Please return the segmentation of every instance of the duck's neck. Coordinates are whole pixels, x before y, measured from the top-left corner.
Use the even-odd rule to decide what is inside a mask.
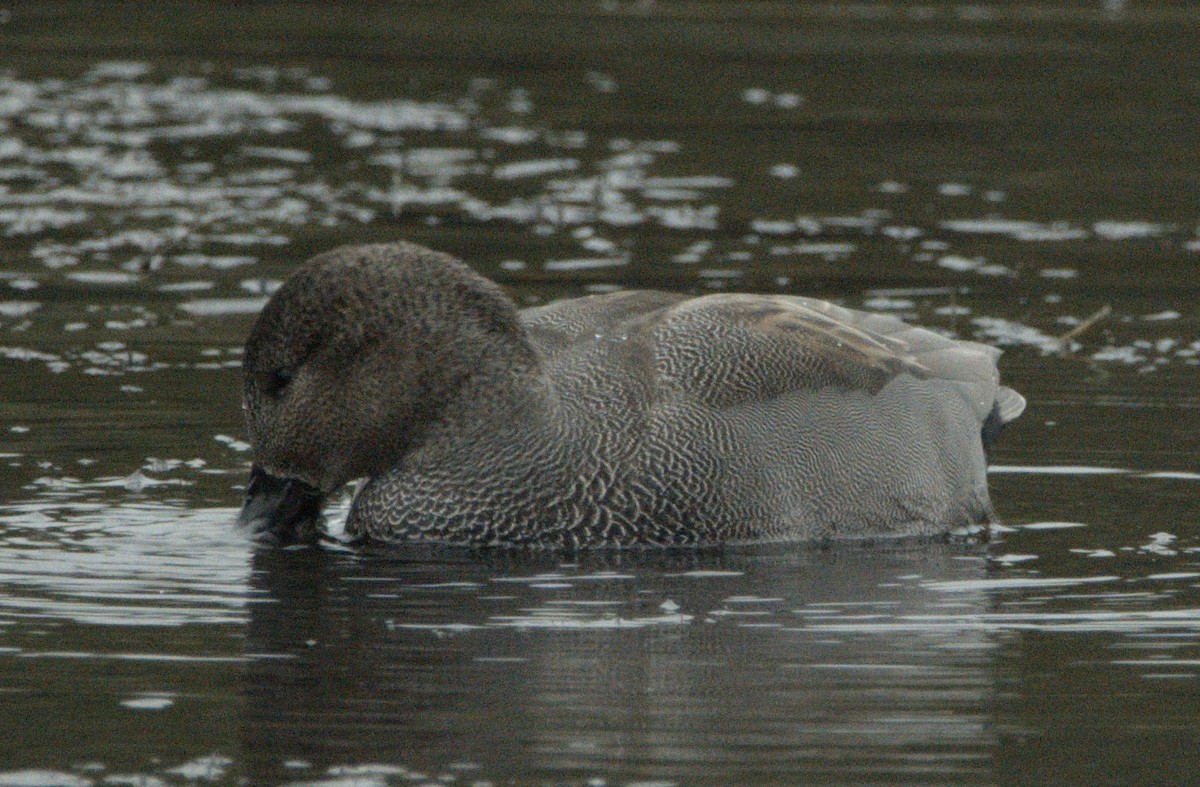
[[[523,336],[520,343],[505,341],[481,347],[473,365],[460,381],[455,391],[424,431],[423,439],[406,453],[405,463],[446,460],[448,453],[478,451],[484,454],[490,446],[500,445],[522,435],[529,437],[556,423],[557,401],[553,386],[544,371],[539,357]]]

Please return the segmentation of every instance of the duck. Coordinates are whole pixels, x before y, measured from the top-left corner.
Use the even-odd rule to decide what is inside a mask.
[[[502,288],[455,257],[408,242],[343,246],[308,259],[275,291],[254,321],[243,351],[243,404],[253,459],[239,522],[259,539],[283,543],[310,542],[326,536],[323,505],[350,481],[360,481],[345,522],[345,537],[354,541],[488,547],[588,548],[650,546],[715,546],[764,543],[947,537],[986,530],[995,517],[987,486],[987,454],[1000,431],[1024,410],[1025,398],[999,382],[996,348],[910,325],[893,316],[849,309],[819,299],[781,294],[719,293],[700,296],[649,290],[619,290],[519,309]]]

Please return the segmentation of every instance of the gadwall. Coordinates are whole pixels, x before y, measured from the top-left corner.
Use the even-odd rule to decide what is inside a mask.
[[[254,462],[241,522],[267,540],[311,540],[323,532],[322,501],[352,479],[367,479],[352,503],[346,534],[368,540],[476,545],[533,545],[572,548],[605,545],[678,545],[935,536],[979,528],[992,514],[986,483],[985,447],[1024,407],[1022,396],[998,383],[997,349],[955,340],[886,316],[845,309],[823,301],[783,295],[716,294],[699,297],[652,291],[616,291],[519,310],[500,288],[451,256],[408,243],[342,247],[310,259],[271,297],[251,331],[244,353],[244,401]]]

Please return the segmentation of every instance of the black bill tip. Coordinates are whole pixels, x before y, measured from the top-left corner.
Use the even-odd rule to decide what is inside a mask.
[[[318,488],[297,479],[276,476],[253,464],[246,492],[246,499],[238,518],[238,525],[251,531],[258,540],[286,544],[316,542],[324,533],[324,519],[321,514],[324,497]]]

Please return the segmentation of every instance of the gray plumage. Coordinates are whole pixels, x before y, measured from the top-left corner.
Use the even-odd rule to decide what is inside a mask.
[[[891,317],[844,309],[819,300],[777,295],[721,294],[696,298],[661,292],[633,291],[591,296],[518,311],[498,287],[451,257],[410,243],[339,248],[310,260],[271,298],[250,335],[245,351],[245,401],[256,466],[276,477],[298,480],[327,495],[352,478],[370,477],[353,503],[347,532],[382,540],[516,545],[699,544],[889,536],[937,536],[990,518],[982,434],[1018,417],[1025,402],[999,383],[994,348],[946,338]]]

